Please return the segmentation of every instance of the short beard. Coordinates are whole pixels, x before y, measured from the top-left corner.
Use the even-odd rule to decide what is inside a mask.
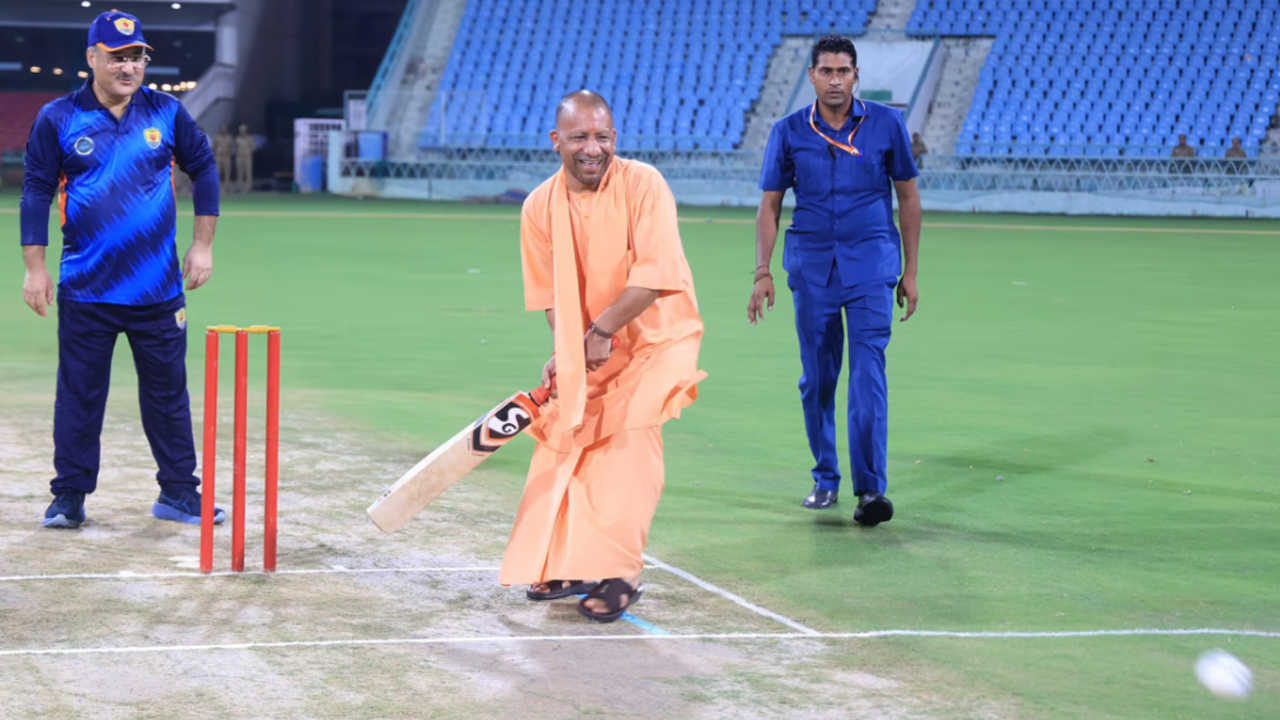
[[[581,176],[574,170],[570,171],[579,182],[588,187],[596,188],[602,180],[608,169],[613,159],[611,155],[606,155],[601,163],[601,170],[600,177],[593,181],[588,181]],[[575,158],[575,168],[578,161]]]

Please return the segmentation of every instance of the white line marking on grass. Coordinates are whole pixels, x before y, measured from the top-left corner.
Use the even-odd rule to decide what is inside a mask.
[[[140,646],[61,648],[29,648],[0,650],[0,657],[53,655],[128,654],[207,651],[409,645],[436,645],[502,643],[553,642],[667,641],[813,640],[876,639],[890,637],[939,637],[965,639],[1052,639],[1085,637],[1226,635],[1272,638],[1280,638],[1280,632],[1204,628],[1200,629],[1146,629],[1044,632],[970,632],[894,630],[842,633],[717,633],[652,635],[648,634],[616,635],[483,636],[463,637],[358,639]]]
[[[1254,230],[1207,228],[1150,228],[1115,226],[1092,226],[973,223],[923,222],[923,228],[1040,231],[1187,234],[1262,236],[1280,236],[1280,230]],[[369,212],[228,210],[222,213],[223,217],[268,218],[355,219],[359,220],[382,219],[492,221],[519,221],[520,215],[473,213]],[[757,222],[749,218],[690,217],[678,218],[681,223],[753,225]],[[2,208],[0,215],[18,215],[19,209]]]
[[[340,566],[331,568],[279,570],[273,573],[265,573],[261,571],[236,572],[228,571],[217,571],[207,575],[196,572],[175,572],[141,573],[126,570],[115,573],[94,573],[0,576],[0,582],[16,582],[62,580],[135,580],[185,578],[227,577],[259,575],[311,575],[344,574],[407,573],[464,573],[497,572],[500,568],[495,566],[473,567],[417,567],[395,568],[344,568]]]
[[[822,634],[823,638],[839,639],[846,638],[921,637],[942,637],[966,639],[1034,639],[1125,636],[1235,635],[1274,638],[1280,638],[1280,632],[1215,628],[1177,629],[1138,628],[1134,629],[1063,631],[940,631],[918,630],[891,630]]]
[[[923,228],[1034,231],[1146,233],[1177,234],[1199,234],[1265,236],[1280,236],[1280,231],[1206,228],[1151,228],[1116,226],[1087,226],[1019,224],[969,223],[923,222]],[[402,219],[488,221],[519,221],[519,215],[507,215],[475,213],[351,212],[321,211],[317,212],[295,211],[243,211],[230,210],[222,214],[231,217],[277,218],[354,219]],[[756,220],[748,218],[690,217],[678,218],[681,223],[744,225],[754,225]]]
[[[408,219],[441,220],[496,221],[520,221],[520,214],[451,213],[431,213],[384,211],[372,212],[314,211],[272,211],[230,210],[223,214],[230,217],[275,218],[348,219]]]
[[[924,222],[923,228],[1030,231],[1093,232],[1230,235],[1261,236],[1280,236],[1280,231],[1206,228],[1151,228],[1116,226],[1086,226],[1018,224]],[[240,211],[230,210],[222,214],[230,217],[343,219],[410,219],[433,220],[489,221],[519,221],[519,216],[476,213],[347,212],[264,211]],[[755,219],[745,218],[681,217],[677,221],[684,223],[742,225],[755,225]]]
[[[1114,226],[1084,226],[1062,225],[957,223],[938,223],[924,222],[921,227],[928,228],[1043,231],[1078,232],[1094,232],[1180,234],[1240,235],[1251,236],[1280,236],[1280,231],[1272,230],[1256,230],[1201,228],[1153,228]]]
[[[1253,236],[1280,236],[1280,231],[1206,228],[1152,228],[1117,226],[1083,226],[1061,225],[923,222],[924,228],[1030,231],[1093,232],[1232,235]],[[400,219],[485,221],[519,221],[519,215],[494,215],[478,213],[343,212],[259,211],[232,211],[222,213],[229,217],[284,218],[301,218]],[[748,218],[681,217],[677,220],[682,223],[745,225],[754,225],[756,220]]]
[[[169,579],[188,579],[214,577],[229,577],[270,574],[259,571],[240,572],[218,571],[207,575],[196,572],[167,572],[145,573],[124,570],[114,573],[86,573],[0,576],[0,582],[25,582],[67,580],[98,580],[127,581]],[[645,554],[646,569],[663,570],[764,617],[771,619],[807,635],[818,635],[819,631],[748,601],[741,597],[709,583],[687,572]],[[501,568],[494,566],[451,567],[365,568],[346,568],[341,565],[328,568],[277,570],[274,575],[323,575],[401,573],[478,573],[497,572]]]
[[[750,602],[739,596],[709,583],[685,571],[665,563],[649,555],[643,555],[644,560],[655,568],[667,571],[701,588],[728,600],[755,613],[780,623],[807,635],[820,635],[819,631],[813,629],[798,622]]]
[[[0,650],[0,656],[48,654],[77,654],[289,647],[317,647],[353,645],[432,644],[488,642],[662,639],[824,639],[828,640],[897,637],[942,637],[968,639],[1015,639],[1127,636],[1233,635],[1273,638],[1280,638],[1280,632],[1210,628],[1192,629],[1144,629],[1057,631],[971,631],[887,630],[846,633],[823,633],[741,598],[681,569],[645,554],[646,569],[663,570],[758,614],[795,629],[799,633],[664,634],[633,636],[531,636],[464,638],[427,638],[315,641],[119,648],[43,649]],[[260,571],[240,572],[220,571],[209,574],[184,572],[142,573],[122,569],[115,573],[92,573],[0,576],[0,582],[17,582],[63,580],[105,580],[122,581],[267,575]],[[274,575],[312,575],[414,573],[492,573],[501,570],[496,566],[460,566],[381,568],[346,568],[340,565],[329,568],[278,570]]]
[[[166,572],[144,573],[126,570],[109,573],[40,574],[0,576],[0,582],[24,582],[58,580],[136,580],[215,577],[234,577],[264,575],[301,575],[352,574],[457,572],[462,573],[499,572],[500,566],[467,566],[367,568],[349,568],[339,565],[334,565],[328,568],[278,570],[273,573],[266,573],[260,570],[249,570],[244,572],[218,571],[206,575],[198,572]],[[657,569],[650,564],[646,569]]]

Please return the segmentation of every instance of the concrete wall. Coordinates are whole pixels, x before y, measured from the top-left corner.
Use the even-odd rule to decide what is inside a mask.
[[[923,133],[932,101],[937,91],[946,64],[947,54],[947,47],[939,41],[934,41],[926,66],[918,80],[917,87],[905,112],[908,133]]]
[[[222,123],[247,123],[256,134],[265,129],[268,102],[291,102],[331,90],[333,83],[331,64],[323,60],[331,55],[329,22],[332,14],[324,11],[314,12],[316,4],[327,4],[330,0],[237,0],[236,9],[222,17],[217,26],[217,62],[198,87],[183,99],[203,129],[213,134]]]
[[[928,64],[933,45],[933,40],[867,40],[855,41],[857,51],[860,82],[860,90],[889,90],[893,98],[885,104],[904,107],[909,103]],[[816,98],[812,84],[807,81],[807,66],[797,80],[799,87],[787,113],[812,105]]]

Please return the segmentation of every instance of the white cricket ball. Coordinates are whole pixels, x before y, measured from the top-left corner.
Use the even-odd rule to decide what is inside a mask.
[[[1219,698],[1243,700],[1252,692],[1252,674],[1248,667],[1233,655],[1221,649],[1215,649],[1203,653],[1198,659],[1195,665],[1196,676],[1202,685]]]

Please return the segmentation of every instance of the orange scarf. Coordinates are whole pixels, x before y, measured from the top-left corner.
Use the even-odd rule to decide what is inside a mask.
[[[587,324],[615,302],[625,288],[627,277],[627,257],[630,217],[624,181],[614,182],[618,160],[615,156],[595,193],[595,208],[584,222],[588,237],[577,238],[577,242],[590,242],[587,264],[582,275],[589,280],[585,293],[579,288],[577,257],[569,204],[570,200],[563,167],[554,175],[551,190],[551,238],[553,249],[555,322],[554,343],[560,411],[558,422],[546,432],[555,445],[582,426],[587,395],[584,340]]]

